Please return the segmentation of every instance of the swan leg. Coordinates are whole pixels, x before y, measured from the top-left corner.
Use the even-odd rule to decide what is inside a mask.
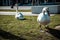
[[[49,25],[46,25],[45,28],[49,28]]]
[[[44,32],[42,26],[43,25],[39,25],[40,29],[40,32]]]
[[[39,25],[40,29],[41,30],[42,30],[41,25]]]
[[[46,25],[45,27],[45,31],[48,32],[49,25]]]

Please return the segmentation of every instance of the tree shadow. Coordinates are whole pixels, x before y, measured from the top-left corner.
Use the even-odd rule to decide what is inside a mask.
[[[46,31],[55,37],[59,39],[60,39],[60,30],[54,29],[47,27],[46,29],[49,31]]]
[[[10,33],[5,31],[1,29],[0,30],[0,37],[5,38],[3,39],[15,40],[27,40],[21,37],[19,37]]]

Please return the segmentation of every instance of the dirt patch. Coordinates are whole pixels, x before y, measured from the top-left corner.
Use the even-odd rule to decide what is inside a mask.
[[[60,25],[58,26],[56,26],[55,29],[60,30]]]

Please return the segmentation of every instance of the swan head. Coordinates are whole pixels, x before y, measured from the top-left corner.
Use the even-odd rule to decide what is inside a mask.
[[[48,7],[44,7],[42,11],[48,11],[50,9]]]
[[[45,12],[48,13],[49,17],[50,16],[49,12],[49,8],[48,7],[44,7],[42,10],[42,13],[46,14],[45,13]]]

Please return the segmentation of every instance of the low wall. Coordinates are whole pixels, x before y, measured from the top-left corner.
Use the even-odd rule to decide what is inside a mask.
[[[32,9],[32,13],[37,13],[37,14],[41,13],[42,9],[44,8],[42,7],[49,7],[49,13],[59,13],[60,12],[59,9],[60,11],[60,6],[58,5],[47,5],[45,6],[32,6],[31,11]]]
[[[60,6],[58,6],[58,13],[60,13]]]
[[[0,11],[1,9],[4,10],[6,9],[7,10],[16,10],[16,6],[13,7],[15,8],[11,8],[11,6],[0,6]],[[31,6],[18,6],[18,10],[31,10]]]

